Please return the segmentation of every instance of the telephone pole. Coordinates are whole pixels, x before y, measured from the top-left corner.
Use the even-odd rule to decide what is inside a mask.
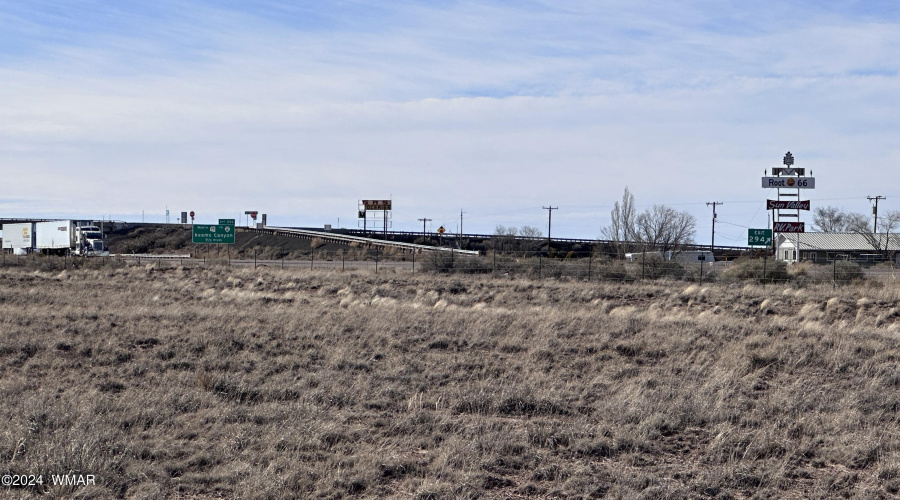
[[[887,199],[884,197],[879,195],[874,197],[870,196],[866,197],[870,201],[874,201],[874,206],[873,210],[874,218],[874,229],[873,234],[877,234],[877,213],[878,201],[880,200]]]
[[[426,218],[421,218],[417,220],[423,222],[423,238],[427,237],[426,236],[426,223],[430,221],[432,221],[432,219]]]
[[[710,251],[714,251],[715,227],[717,217],[716,210],[716,206],[724,204],[723,202],[712,202],[706,202],[707,206],[713,206],[712,231],[712,238]]]
[[[463,233],[463,214],[465,213],[461,208],[460,215],[460,227],[459,232],[461,236]]]
[[[548,253],[551,247],[551,236],[552,214],[552,210],[558,210],[558,207],[548,206],[550,207],[541,207],[544,209],[548,210]]]

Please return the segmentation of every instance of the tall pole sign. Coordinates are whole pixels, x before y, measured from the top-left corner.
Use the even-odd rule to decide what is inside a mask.
[[[768,189],[777,189],[777,200],[767,200],[767,209],[772,211],[772,225],[773,233],[790,233],[797,234],[794,250],[793,260],[798,260],[799,254],[799,233],[805,232],[805,224],[799,221],[801,210],[810,210],[810,200],[799,200],[801,191],[802,190],[815,188],[815,180],[810,170],[810,177],[806,176],[806,169],[794,167],[794,158],[791,152],[787,152],[783,159],[784,167],[772,168],[772,176],[763,176],[762,181],[762,187]],[[772,238],[772,244],[777,256],[777,238]]]
[[[387,230],[391,226],[392,200],[360,200],[358,207],[359,218],[362,222],[365,235],[366,227],[369,213],[372,213],[372,217],[373,227],[375,227],[377,222],[381,222],[385,239]],[[381,212],[382,221],[378,221],[376,212]]]

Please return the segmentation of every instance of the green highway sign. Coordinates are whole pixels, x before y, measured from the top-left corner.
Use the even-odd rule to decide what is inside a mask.
[[[748,229],[748,246],[772,246],[772,229]]]
[[[230,225],[234,226],[235,224],[235,219],[219,219],[218,225]]]
[[[196,224],[192,225],[192,243],[199,244],[235,244],[235,224],[231,224],[204,225]]]

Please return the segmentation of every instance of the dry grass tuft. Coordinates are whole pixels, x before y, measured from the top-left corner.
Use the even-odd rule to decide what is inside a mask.
[[[48,271],[0,268],[0,459],[4,474],[96,474],[98,485],[81,488],[44,486],[8,492],[25,497],[160,498],[590,498],[885,498],[900,494],[900,438],[896,431],[900,406],[900,311],[893,288],[789,288],[748,285],[613,284],[462,277],[238,269],[162,269],[152,266]]]

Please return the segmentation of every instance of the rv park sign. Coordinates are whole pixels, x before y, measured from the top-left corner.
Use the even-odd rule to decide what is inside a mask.
[[[793,155],[789,151],[784,157],[783,162],[785,166],[772,169],[772,176],[764,176],[761,180],[762,189],[778,189],[778,200],[767,200],[767,210],[772,210],[772,233],[805,233],[805,223],[797,221],[785,221],[777,220],[783,217],[799,218],[799,210],[810,210],[810,200],[782,199],[782,197],[794,197],[799,198],[799,189],[815,189],[815,177],[805,177],[806,172],[805,168],[795,168]],[[751,229],[748,235],[748,242],[750,246],[758,245],[766,241],[766,234],[761,230]],[[791,193],[782,193],[782,189],[787,190],[798,189],[797,194]],[[782,214],[782,210],[797,212]]]

